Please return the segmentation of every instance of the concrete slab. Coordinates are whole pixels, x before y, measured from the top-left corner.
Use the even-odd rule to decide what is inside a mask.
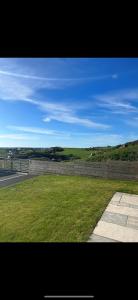
[[[90,242],[118,242],[115,240],[107,238],[94,234],[92,234],[91,238],[87,241]]]
[[[138,218],[134,217],[128,217],[126,226],[129,227],[131,227],[135,229],[138,229]]]
[[[96,234],[106,238],[113,239],[122,242],[138,242],[138,230],[126,227],[127,226],[121,226],[116,224],[104,222],[105,221],[99,221],[98,224],[94,230],[94,234]]]
[[[133,205],[135,204],[131,205],[133,204],[129,204],[129,207],[133,208],[138,209],[138,205]]]
[[[120,201],[111,200],[110,203],[110,204],[115,205],[119,205],[120,203]]]
[[[121,192],[117,192],[113,195],[112,199],[115,200],[121,199],[123,193]]]
[[[110,202],[110,203],[114,204],[118,204],[120,201],[122,197],[122,193],[121,193],[118,192],[114,194]]]
[[[110,204],[109,204],[106,209],[106,211],[114,213],[117,213],[125,215],[134,217],[138,217],[138,210],[133,208],[127,207],[117,206]]]
[[[129,218],[125,215],[116,213],[113,213],[105,211],[101,218],[101,221],[104,221],[117,224],[119,225],[123,225],[125,226],[127,222],[127,218]]]
[[[138,195],[133,195],[125,193],[115,193],[98,223],[94,230],[89,239],[89,242],[110,242],[114,241],[119,242],[138,242]]]
[[[121,201],[118,205],[117,203],[118,206],[130,207],[131,208],[138,209],[138,205],[126,203]],[[114,203],[109,202],[112,204]]]
[[[122,206],[127,207],[131,207],[131,205],[127,203],[122,202],[118,202],[120,203],[116,205],[120,206],[124,207]],[[111,201],[110,203],[112,204]]]
[[[138,205],[138,196],[131,196],[133,195],[130,196],[123,194],[120,202],[126,203],[134,205]]]

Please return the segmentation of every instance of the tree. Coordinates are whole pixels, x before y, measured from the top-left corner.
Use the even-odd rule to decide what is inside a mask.
[[[49,148],[48,152],[55,154],[56,152],[60,152],[65,150],[61,147],[55,146],[57,147],[53,147]]]

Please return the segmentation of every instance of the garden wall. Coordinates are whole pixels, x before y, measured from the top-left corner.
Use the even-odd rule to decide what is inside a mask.
[[[0,168],[5,169],[10,169],[15,170],[21,172],[29,172],[29,160],[25,159],[12,159],[14,160],[6,159],[0,159]]]
[[[99,162],[91,162],[93,163],[85,162],[70,163],[56,162],[50,162],[34,160],[31,160],[29,166],[29,173],[34,174],[54,173],[58,174],[77,175],[84,175],[100,177],[107,178],[128,179],[138,179],[138,161],[136,162],[121,161]]]
[[[16,170],[22,172],[27,172],[31,174],[36,174],[36,175],[48,173],[56,174],[75,175],[83,175],[90,176],[107,178],[126,179],[138,179],[138,161],[133,162],[127,161],[121,161],[99,162],[59,162],[43,161],[35,160],[19,159],[11,161],[7,160],[0,160],[0,168],[11,169]]]

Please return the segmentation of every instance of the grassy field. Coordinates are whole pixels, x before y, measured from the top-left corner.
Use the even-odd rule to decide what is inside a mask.
[[[119,145],[112,147],[107,146],[107,147],[84,148],[71,148],[53,147],[53,150],[55,148],[61,148],[63,151],[54,150],[54,152],[50,151],[51,147],[50,149],[44,148],[40,149],[33,148],[29,148],[11,149],[13,154],[12,154],[14,158],[18,158],[44,160],[49,160],[53,159],[56,161],[70,162],[72,161],[76,162],[87,161],[91,162],[96,161],[107,161],[111,160],[130,161],[138,161],[138,141],[132,141],[134,142],[127,143],[123,145]],[[5,157],[9,156],[8,155],[8,149],[0,148],[0,156]]]
[[[123,181],[115,180],[97,179],[88,177],[74,176],[45,175],[43,176],[36,177],[10,187],[0,189],[0,241],[3,242],[80,242],[87,241],[91,233],[100,217],[114,193],[118,191],[121,192],[138,193],[138,185],[136,181]]]
[[[81,160],[85,160],[88,159],[89,155],[90,156],[91,151],[89,151],[84,148],[64,148],[64,151],[62,153],[66,155],[73,154],[74,156],[78,156]]]
[[[138,161],[138,145],[137,143],[135,144],[128,144],[128,146],[122,148],[122,147],[117,148],[115,147],[108,147],[95,150],[96,149],[89,149],[89,151],[85,149],[81,148],[65,148],[63,154],[67,155],[72,154],[79,157],[78,161],[83,160],[88,160],[89,162],[98,161],[116,160],[127,161]]]

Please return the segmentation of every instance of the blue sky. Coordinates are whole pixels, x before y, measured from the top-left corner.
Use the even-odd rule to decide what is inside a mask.
[[[138,58],[0,58],[0,147],[48,147],[52,146],[73,147],[83,147],[98,146],[115,145],[133,140],[138,139]]]

